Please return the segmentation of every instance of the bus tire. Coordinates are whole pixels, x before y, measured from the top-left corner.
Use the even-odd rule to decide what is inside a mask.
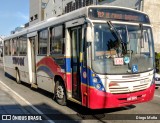
[[[57,80],[55,84],[55,89],[54,98],[58,104],[59,104],[63,106],[65,106],[67,104],[67,100],[66,95],[65,88],[61,80]]]
[[[21,83],[20,77],[19,70],[16,70],[16,83],[19,84]]]
[[[160,87],[155,87],[155,89],[158,89]]]

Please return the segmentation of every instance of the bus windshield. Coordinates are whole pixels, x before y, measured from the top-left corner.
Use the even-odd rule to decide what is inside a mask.
[[[134,26],[136,25],[113,24],[113,26],[110,26],[110,24],[106,23],[101,24],[95,23],[94,26],[94,40],[93,47],[92,67],[95,72],[101,74],[118,74],[135,73],[139,73],[151,70],[154,68],[154,54],[153,41],[151,27],[147,26],[140,25]],[[117,30],[113,30],[113,28],[114,27]],[[118,34],[119,36],[116,35]]]

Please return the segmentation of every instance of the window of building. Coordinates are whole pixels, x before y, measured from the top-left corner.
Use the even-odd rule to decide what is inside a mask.
[[[46,29],[39,32],[39,43],[38,54],[41,55],[46,55],[47,54],[47,50],[48,38],[48,29]]]
[[[33,17],[30,17],[30,22],[33,21]]]
[[[38,14],[34,15],[34,18],[35,20],[38,19]]]
[[[52,29],[51,47],[51,54],[64,54],[64,41],[63,37],[64,39],[63,26],[58,26]]]
[[[23,37],[22,35],[19,39],[19,43],[20,45],[19,50],[19,54],[22,55],[26,55],[27,53],[27,36],[25,34]]]

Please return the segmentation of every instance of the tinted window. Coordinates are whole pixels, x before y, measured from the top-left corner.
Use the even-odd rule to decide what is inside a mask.
[[[47,54],[47,49],[48,35],[48,29],[46,29],[39,32],[39,43],[38,54],[42,54],[43,55]]]
[[[4,47],[4,54],[6,55],[10,55],[10,41],[8,39],[6,42],[5,40]]]
[[[52,29],[51,46],[51,54],[63,54],[64,52],[64,43],[63,36],[64,38],[63,33],[64,35],[63,30],[63,26],[58,26]]]
[[[22,55],[26,55],[27,53],[27,36],[25,35],[26,36],[21,36],[19,39],[20,46],[19,50],[19,54]]]
[[[18,49],[19,51],[18,46],[18,39],[16,38],[14,39],[12,39],[12,55],[18,55]]]

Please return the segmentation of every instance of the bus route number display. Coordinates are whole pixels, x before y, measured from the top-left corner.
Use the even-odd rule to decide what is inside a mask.
[[[137,12],[132,10],[131,12],[131,10],[119,9],[114,9],[108,8],[110,9],[102,8],[91,8],[89,12],[89,17],[92,19],[112,20],[128,21],[143,23],[150,23],[148,16],[146,14]]]
[[[116,13],[112,13],[106,12],[107,13],[98,11],[97,14],[99,19],[100,18],[105,18],[119,20],[133,21],[138,21],[139,19],[139,17],[135,15],[121,14]]]

